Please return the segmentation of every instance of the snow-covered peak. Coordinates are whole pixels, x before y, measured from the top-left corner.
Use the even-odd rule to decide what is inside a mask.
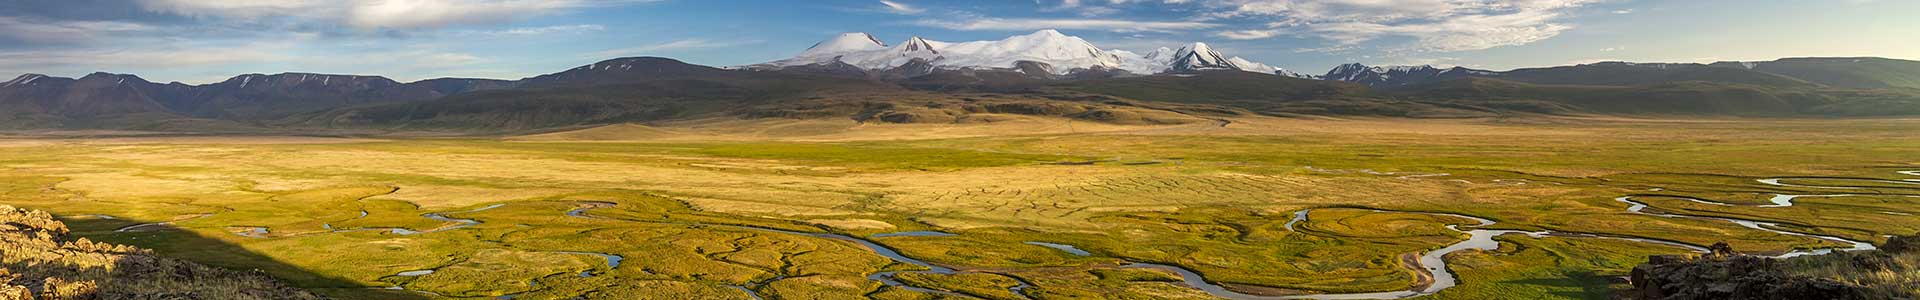
[[[29,85],[34,81],[49,77],[47,75],[28,73],[19,76],[12,80],[7,82],[3,85],[0,86]]]
[[[864,33],[842,34],[819,44],[792,58],[743,67],[773,69],[797,66],[843,64],[867,70],[887,70],[903,66],[919,59],[937,69],[1018,69],[1025,62],[1037,63],[1056,76],[1084,69],[1124,70],[1136,74],[1156,74],[1170,72],[1188,72],[1204,70],[1239,70],[1270,74],[1280,74],[1281,69],[1242,58],[1226,56],[1204,43],[1192,43],[1176,50],[1163,47],[1143,55],[1117,50],[1105,50],[1084,39],[1053,30],[1040,30],[1027,34],[1013,36],[999,40],[949,43],[914,37],[889,48]]]
[[[818,43],[802,52],[799,56],[804,57],[832,56],[851,52],[875,50],[887,48],[886,44],[869,34],[861,32],[840,33],[834,37]]]
[[[1387,73],[1400,72],[1416,72],[1438,70],[1431,65],[1420,65],[1418,66],[1396,66],[1376,67],[1373,69],[1377,72]]]
[[[1009,37],[1001,40],[949,43],[913,37],[898,45],[888,48],[877,42],[871,42],[865,34],[854,36],[844,34],[821,44],[797,57],[749,67],[783,67],[832,63],[836,61],[868,70],[882,70],[895,68],[917,60],[925,60],[937,68],[958,69],[970,68],[981,69],[1014,69],[1023,61],[1040,63],[1051,67],[1050,71],[1061,75],[1076,69],[1105,68],[1122,68],[1121,56],[1109,53],[1080,38],[1066,35],[1056,30],[1042,30],[1029,34]]]
[[[1453,78],[1473,76],[1494,76],[1499,73],[1489,71],[1470,69],[1462,67],[1439,68],[1431,65],[1405,66],[1387,66],[1371,67],[1357,63],[1351,63],[1337,66],[1321,77],[1321,79],[1351,82],[1372,86],[1402,86],[1437,79]]]
[[[1203,42],[1195,42],[1179,49],[1176,53],[1176,55],[1183,56],[1194,53],[1219,53],[1213,50],[1209,45]]]
[[[917,36],[915,36],[895,47],[903,53],[924,52],[932,54],[938,54],[939,50],[929,41]]]
[[[321,87],[334,89],[345,88],[361,88],[371,86],[382,86],[399,85],[396,81],[380,76],[348,75],[288,72],[269,75],[254,73],[239,75],[215,84],[226,85],[232,85],[237,88],[253,90],[308,87]]]
[[[1050,38],[1065,38],[1070,37],[1057,30],[1053,29],[1043,29],[1027,35],[1025,35],[1029,37]]]
[[[112,85],[141,84],[150,83],[145,80],[137,76],[129,74],[118,74],[103,72],[94,72],[80,78],[79,81],[97,84],[108,84]]]
[[[1011,37],[998,41],[984,41],[948,44],[943,51],[969,55],[948,58],[957,60],[978,62],[985,66],[997,66],[1011,67],[1015,61],[1024,60],[1046,63],[1059,67],[1069,67],[1112,66],[1117,63],[1117,58],[1081,38],[1068,36],[1053,30],[1043,30],[1031,34]]]
[[[1261,63],[1255,62],[1238,57],[1232,57],[1226,60],[1231,65],[1239,67],[1240,70],[1244,71],[1260,73],[1273,73],[1281,69]]]
[[[1170,70],[1178,72],[1188,72],[1206,70],[1248,70],[1230,61],[1230,58],[1215,50],[1205,43],[1195,42],[1174,52],[1175,56],[1170,65]]]
[[[1145,59],[1160,61],[1170,60],[1174,54],[1173,53],[1174,50],[1167,47],[1159,47],[1159,48],[1149,53],[1144,56]]]
[[[1290,77],[1304,79],[1323,80],[1323,78],[1317,75],[1313,75],[1300,73],[1289,70],[1283,69],[1276,69],[1273,73],[1280,76]]]

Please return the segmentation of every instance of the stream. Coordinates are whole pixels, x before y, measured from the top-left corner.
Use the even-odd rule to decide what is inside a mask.
[[[1627,237],[1616,237],[1577,233],[1570,234],[1547,231],[1533,232],[1510,230],[1462,230],[1461,227],[1482,227],[1496,224],[1493,220],[1457,214],[1425,213],[1463,218],[1476,221],[1476,225],[1447,225],[1447,229],[1468,233],[1468,239],[1421,255],[1418,260],[1419,266],[1432,277],[1432,282],[1423,288],[1415,290],[1367,293],[1274,296],[1244,294],[1207,281],[1197,273],[1182,267],[1162,264],[1134,263],[1123,266],[1129,268],[1147,268],[1171,271],[1180,275],[1185,284],[1221,298],[1242,300],[1297,299],[1396,299],[1430,295],[1458,284],[1458,279],[1447,268],[1444,258],[1447,254],[1469,249],[1482,250],[1497,250],[1500,244],[1492,238],[1508,234],[1524,234],[1537,238],[1563,236],[1624,240],[1680,247],[1698,252],[1708,252],[1702,247],[1673,241]],[[1840,251],[1860,251],[1877,249],[1873,244],[1834,236],[1801,233],[1775,229],[1777,223],[1732,218],[1699,216],[1646,212],[1648,205],[1628,196],[1615,199],[1628,205],[1627,212],[1673,218],[1695,218],[1727,221],[1749,228],[1786,235],[1807,237],[1840,242],[1851,246]],[[1777,195],[1770,200],[1773,204],[1756,206],[1769,208],[1792,207],[1792,199],[1808,197],[1836,197],[1852,195]],[[1832,254],[1836,248],[1806,250],[1796,249],[1774,257],[1779,258]],[[1846,187],[1798,185],[1779,182],[1793,178],[1772,178],[1757,180],[1768,185],[1819,188],[1858,188]],[[1283,226],[1291,231],[1299,223],[1308,221],[1309,208],[1294,212],[1293,218]],[[1053,247],[1077,255],[1085,255],[1083,251],[1068,245],[1039,243],[1044,246]],[[1861,179],[1873,182],[1911,184],[1920,184],[1920,179],[1891,180]],[[1714,205],[1731,205],[1723,203],[1688,197],[1673,198]],[[1920,170],[1898,171],[1902,175],[1920,176]]]
[[[1179,266],[1137,262],[1126,264],[1122,268],[1145,268],[1171,271],[1181,276],[1184,284],[1220,298],[1243,300],[1300,299],[1330,300],[1353,299],[1398,299],[1431,295],[1459,284],[1458,278],[1447,267],[1444,256],[1464,250],[1497,250],[1500,244],[1494,238],[1509,234],[1522,234],[1537,238],[1560,236],[1622,240],[1678,247],[1705,253],[1705,248],[1684,243],[1657,239],[1605,236],[1581,233],[1557,233],[1549,231],[1537,231],[1472,229],[1498,224],[1490,219],[1449,213],[1405,212],[1456,217],[1477,222],[1471,225],[1446,225],[1448,229],[1467,234],[1468,239],[1419,255],[1416,267],[1422,275],[1432,279],[1424,285],[1410,290],[1363,293],[1321,294],[1275,296],[1244,294],[1207,281],[1196,272]],[[928,293],[955,295],[951,292],[909,286],[893,279],[894,275],[903,272],[924,272],[938,274],[954,274],[958,271],[905,256],[892,249],[869,240],[840,234],[800,232],[766,228],[729,225],[709,225],[715,226],[835,239],[852,242],[897,262],[925,267],[928,271],[892,271],[873,274],[868,278],[897,288]],[[1629,196],[1614,199],[1627,204],[1627,212],[1671,218],[1695,218],[1727,221],[1749,228],[1781,234],[1829,240],[1852,245],[1841,251],[1855,251],[1876,249],[1871,243],[1850,240],[1834,236],[1801,233],[1774,229],[1779,224],[1752,220],[1647,212],[1648,205]],[[1027,244],[1051,248],[1078,256],[1088,256],[1092,253],[1071,245],[1030,240]],[[1807,197],[1833,197],[1845,195],[1779,195],[1770,200],[1774,204],[1756,207],[1791,207],[1793,199]],[[950,237],[955,234],[933,231],[904,232],[876,234],[875,237],[910,236]],[[1782,258],[1833,253],[1835,249],[1796,250],[1775,257]],[[1308,222],[1309,208],[1294,213],[1284,227],[1291,231],[1299,223]],[[598,203],[567,212],[569,216],[593,218],[584,214],[588,209],[611,206],[611,203]],[[1778,182],[1786,178],[1760,179],[1765,184],[1785,186],[1799,186]],[[1685,197],[1673,198],[1716,205],[1730,204]],[[760,295],[743,286],[733,286],[746,291],[757,300]],[[1920,176],[1920,171],[1901,171],[1901,174]],[[1012,289],[1017,294],[1027,287],[1024,283]],[[1920,184],[1920,180],[1902,180],[1893,182]],[[1523,185],[1526,181],[1496,181]],[[1817,188],[1843,188],[1847,187],[1803,186]]]
[[[1449,213],[1401,212],[1455,217],[1477,222],[1471,225],[1445,225],[1450,230],[1467,234],[1467,239],[1419,255],[1415,265],[1421,277],[1431,278],[1425,284],[1409,290],[1365,293],[1321,294],[1275,296],[1244,294],[1210,282],[1192,270],[1174,265],[1132,262],[1120,267],[1164,270],[1179,274],[1184,284],[1217,297],[1240,300],[1296,299],[1397,299],[1429,295],[1457,285],[1459,280],[1447,267],[1444,256],[1464,250],[1497,250],[1500,244],[1494,238],[1509,234],[1522,234],[1537,238],[1560,236],[1624,240],[1680,247],[1704,253],[1705,248],[1673,241],[1641,238],[1604,236],[1580,233],[1556,233],[1549,231],[1492,230],[1476,228],[1498,224],[1490,219]],[[1668,218],[1682,218],[1725,221],[1749,228],[1779,234],[1833,241],[1851,245],[1845,248],[1797,249],[1773,257],[1780,258],[1829,254],[1839,251],[1860,251],[1877,249],[1872,243],[1832,236],[1781,230],[1778,223],[1735,218],[1692,215],[1646,211],[1651,206],[1635,198],[1661,197],[1714,205],[1735,206],[1731,204],[1688,197],[1644,195],[1618,197],[1613,200],[1627,204],[1626,212]],[[876,272],[867,278],[897,288],[925,293],[960,296],[953,292],[911,286],[896,280],[895,275],[902,273],[956,274],[961,271],[908,257],[891,248],[866,239],[843,234],[805,232],[737,225],[689,224],[833,239],[850,242],[896,262],[918,266],[927,270]],[[385,230],[404,236],[461,229],[482,224],[478,220],[447,217],[446,214],[471,213],[502,207],[507,204],[495,204],[469,211],[422,214],[427,218],[453,224],[423,231],[400,228],[371,228],[335,229],[329,224],[322,224],[329,232]],[[1843,180],[1920,185],[1920,179],[1887,180],[1881,179],[1806,177],[1781,177],[1755,180],[1766,185],[1827,189],[1860,189],[1872,187],[1803,185],[1789,182],[1802,179]],[[1796,195],[1776,194],[1767,205],[1749,205],[1745,207],[1780,208],[1793,206],[1795,198],[1855,196],[1851,194],[1817,195]],[[566,212],[565,216],[604,220],[618,220],[587,215],[588,210],[615,206],[610,202],[584,202],[583,206]],[[1089,256],[1093,254],[1072,245],[1028,240],[1025,244],[1050,248],[1078,256]],[[908,231],[876,234],[872,237],[948,237],[956,234],[936,231]],[[606,259],[609,270],[619,267],[624,257],[612,254],[585,252],[557,252],[559,253],[600,256]],[[175,222],[212,216],[205,214],[168,222],[139,224],[118,228],[116,232],[133,231],[148,227],[169,225]],[[756,299],[762,299],[755,289],[785,277],[777,276],[766,281],[750,283],[754,286],[730,285]],[[1308,221],[1309,208],[1295,213],[1283,227],[1293,231],[1297,224]],[[246,236],[265,236],[269,233],[265,227],[251,227],[239,234]],[[1022,296],[1031,285],[1021,278],[1008,276],[1021,282],[1010,291]],[[394,275],[413,277],[429,275],[435,270],[402,271]],[[1901,175],[1920,176],[1920,170],[1896,171]],[[1494,181],[1500,183],[1523,184],[1527,181]],[[598,276],[590,271],[580,273],[581,277]],[[361,210],[361,218],[368,214]],[[1901,215],[1906,213],[1882,212]]]
[[[919,266],[928,269],[923,271],[890,271],[874,273],[867,278],[897,288],[919,292],[955,296],[961,296],[952,292],[911,286],[894,279],[895,274],[908,272],[942,274],[958,274],[956,270],[905,256],[893,249],[866,239],[840,234],[803,232],[768,228],[733,225],[707,224],[690,224],[698,225],[777,233],[848,241],[865,248],[869,251],[897,262]],[[617,204],[606,202],[586,202],[585,206],[568,211],[565,215],[573,217],[604,220],[619,220],[598,217],[587,214],[588,210],[599,208],[611,207]],[[915,231],[895,233],[889,236],[952,236],[950,233],[927,231]],[[756,299],[762,298],[756,291],[745,286],[733,285],[729,287],[741,290]],[[755,283],[762,286],[769,282],[781,278],[777,277],[766,282]],[[1017,291],[1025,288],[1025,284],[1013,288]]]
[[[203,214],[197,214],[190,217],[178,218],[172,221],[153,223],[145,223],[126,226],[114,230],[114,232],[132,232],[139,231],[144,228],[153,227],[169,226],[178,222],[209,217],[215,215],[211,213],[205,213]],[[105,219],[112,219],[110,216]]]
[[[482,224],[479,220],[445,217],[445,213],[428,213],[421,216],[431,219],[456,224],[449,226],[444,226],[423,231],[394,227],[377,227],[337,229],[329,223],[321,224],[323,228],[329,232],[337,233],[344,232],[369,231],[388,231],[393,234],[402,235],[414,235],[447,231],[465,228]],[[506,206],[506,203],[495,204],[472,210],[451,213],[469,213],[480,212]],[[358,218],[367,217],[369,212],[362,210]]]
[[[1842,251],[1860,251],[1877,249],[1872,243],[1850,240],[1835,236],[1810,234],[1773,229],[1780,224],[1769,222],[1732,218],[1645,212],[1645,208],[1650,208],[1646,203],[1634,200],[1634,196],[1625,196],[1614,199],[1617,201],[1629,204],[1627,211],[1639,214],[1671,218],[1686,218],[1727,221],[1748,228],[1780,234],[1787,235],[1808,237],[1834,241],[1852,245]],[[1822,255],[1832,253],[1834,249],[1824,249],[1806,250],[1796,249],[1774,257],[1776,258],[1787,258],[1810,255]],[[1664,197],[1686,199],[1682,197],[1658,196],[1648,196],[1652,197]]]

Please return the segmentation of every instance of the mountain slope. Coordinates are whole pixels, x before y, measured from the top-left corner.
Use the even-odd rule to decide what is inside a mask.
[[[1920,61],[1865,57],[1857,58],[1785,58],[1773,61],[1761,62],[1717,62],[1710,65],[1715,67],[1744,69],[1782,75],[1829,86],[1855,88],[1920,88]]]
[[[462,78],[437,78],[408,83],[406,85],[420,86],[435,92],[437,96],[444,96],[479,91],[506,89],[517,87],[520,82],[494,79]]]
[[[1920,92],[1897,90],[1870,90],[1796,86],[1787,87],[1704,81],[1686,81],[1633,86],[1571,85],[1536,84],[1492,78],[1469,77],[1423,83],[1391,91],[1392,95],[1406,99],[1486,107],[1491,109],[1558,114],[1582,113],[1659,116],[1737,116],[1760,117],[1825,116],[1887,116],[1920,114]]]
[[[141,113],[166,113],[165,109],[157,99],[165,96],[164,87],[147,81],[136,76],[104,73],[93,73],[79,79],[62,78],[36,74],[27,74],[0,85],[0,106],[13,113],[41,113],[71,117],[78,117]]]
[[[352,105],[372,103],[414,101],[435,98],[439,93],[423,85],[405,85],[387,78],[378,76],[341,75],[303,73],[282,73],[273,75],[251,74],[240,75],[218,83],[192,87],[184,96],[165,102],[169,109],[194,117],[245,120],[256,120],[277,118],[296,113]]]
[[[0,128],[94,127],[103,124],[123,126],[183,118],[164,107],[161,101],[175,96],[180,90],[180,86],[155,84],[133,75],[94,73],[79,79],[73,79],[34,74],[23,75],[0,85]]]
[[[1484,111],[1438,106],[1427,103],[1404,101],[1376,94],[1364,86],[1345,82],[1304,79],[1238,71],[1217,70],[1179,75],[1163,75],[1078,81],[1062,83],[1056,87],[1079,92],[1108,95],[1155,102],[1212,105],[1242,109],[1255,113],[1271,115],[1344,115],[1445,118],[1450,117],[1481,117],[1494,115]]]
[[[1539,84],[1560,85],[1631,86],[1696,81],[1787,87],[1811,87],[1819,85],[1783,75],[1743,69],[1716,67],[1700,64],[1603,62],[1590,64],[1537,68],[1526,68],[1500,72],[1472,69],[1461,67],[1439,68],[1428,65],[1408,66],[1372,67],[1355,63],[1339,65],[1320,78],[1357,83],[1375,87],[1393,88],[1468,77],[1480,77]]]
[[[1540,84],[1629,86],[1694,81],[1712,82],[1782,87],[1812,87],[1818,85],[1803,80],[1771,73],[1740,69],[1711,67],[1701,64],[1602,62],[1591,64],[1542,68],[1528,68],[1496,73],[1485,77]]]
[[[672,59],[644,57],[613,59],[525,80],[519,88],[468,93],[426,101],[355,106],[295,115],[276,123],[285,126],[472,131],[506,131],[741,114],[741,110],[758,105],[814,99],[844,94],[887,94],[907,91],[895,85],[850,78],[742,70],[728,70],[688,64]]]
[[[157,84],[129,75],[98,73],[75,79],[28,74],[0,84],[0,129],[72,128],[241,132],[271,130],[349,129],[514,132],[618,123],[721,118],[843,119],[864,122],[977,122],[987,114],[1013,114],[1146,124],[1171,124],[1222,115],[1355,115],[1429,118],[1545,114],[1596,114],[1669,116],[1840,117],[1920,115],[1920,88],[1848,88],[1844,84],[1875,86],[1899,83],[1898,72],[1866,68],[1840,73],[1852,59],[1795,59],[1776,64],[1641,64],[1616,62],[1495,72],[1463,68],[1339,66],[1317,80],[1274,75],[1288,72],[1218,52],[1202,42],[1178,49],[1162,49],[1136,57],[1124,51],[1103,52],[1076,38],[1066,39],[1054,31],[997,41],[948,44],[914,37],[890,48],[866,35],[843,35],[815,46],[814,56],[853,51],[906,59],[886,70],[869,70],[833,54],[825,63],[776,68],[715,68],[655,57],[617,58],[515,81],[447,78],[401,83],[383,77],[302,73],[249,74],[207,85]],[[1120,68],[1075,68],[1063,73],[1058,65],[1020,59],[998,68],[951,68],[955,52],[984,53],[983,45],[1030,54],[1061,50],[1060,57],[1096,58],[1112,54],[1120,65],[1164,65],[1166,73],[1142,76]],[[1788,70],[1805,64],[1802,72],[1832,85],[1757,70]],[[1882,73],[1890,73],[1883,80],[1845,79]]]
[[[1496,72],[1459,67],[1445,68],[1437,68],[1430,65],[1409,66],[1372,67],[1356,63],[1350,63],[1338,66],[1318,78],[1320,79],[1350,82],[1375,87],[1396,87],[1412,85],[1430,81],[1443,80],[1473,76],[1496,76]]]

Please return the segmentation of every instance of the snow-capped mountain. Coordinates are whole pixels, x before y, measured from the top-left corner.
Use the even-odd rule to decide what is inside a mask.
[[[798,57],[831,57],[842,53],[873,50],[885,49],[886,45],[871,35],[864,33],[844,33],[829,39],[818,43],[801,53]]]
[[[1212,70],[1246,70],[1229,61],[1227,57],[1204,43],[1196,42],[1175,51],[1169,65],[1170,70],[1176,72],[1182,72]]]
[[[1067,35],[1055,30],[1043,30],[995,41],[945,42],[913,37],[897,45],[889,46],[865,33],[845,33],[821,42],[792,58],[744,67],[752,69],[778,69],[791,67],[848,65],[869,71],[884,71],[906,66],[919,67],[930,66],[937,69],[1026,70],[1020,67],[1038,63],[1050,75],[1065,75],[1080,70],[1122,70],[1135,74],[1184,73],[1212,70],[1237,70],[1305,78],[1311,77],[1241,58],[1224,55],[1203,43],[1194,43],[1176,50],[1164,48],[1143,55],[1121,50],[1104,50],[1081,38]]]
[[[1013,69],[1022,61],[1040,62],[1050,66],[1052,74],[1065,74],[1074,69],[1121,68],[1120,57],[1107,52],[1078,37],[1067,36],[1055,30],[1043,30],[1031,34],[1011,37],[1002,40],[949,43],[913,37],[897,45],[889,47],[864,33],[846,33],[822,42],[793,58],[766,63],[758,66],[775,68],[827,64],[837,61],[869,70],[885,70],[904,66],[915,60],[923,60],[938,68]]]
[[[1151,60],[1161,56],[1170,56],[1165,72],[1176,73],[1185,73],[1210,70],[1236,70],[1259,73],[1273,74],[1290,77],[1309,79],[1319,79],[1314,76],[1302,74],[1235,56],[1228,56],[1216,50],[1204,43],[1197,42],[1170,52],[1163,51],[1166,47],[1151,53],[1146,59]]]
[[[1439,79],[1446,79],[1473,76],[1496,76],[1497,72],[1464,68],[1465,67],[1438,68],[1430,65],[1412,66],[1393,66],[1371,67],[1357,63],[1350,63],[1337,66],[1324,75],[1320,76],[1321,79],[1351,82],[1371,86],[1379,87],[1402,86]]]

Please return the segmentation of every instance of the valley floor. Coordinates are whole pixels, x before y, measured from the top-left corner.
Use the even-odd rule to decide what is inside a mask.
[[[1593,299],[1610,297],[1627,271],[1650,255],[1687,253],[1724,240],[1743,253],[1802,256],[1920,232],[1920,120],[1640,120],[1597,118],[1540,118],[1447,120],[1246,118],[1175,126],[1117,126],[1036,117],[989,125],[868,125],[827,121],[704,121],[658,126],[624,125],[508,138],[104,137],[0,137],[0,204],[50,211],[68,223],[77,237],[156,249],[160,254],[235,269],[259,269],[299,286],[343,299],[511,298],[516,299],[934,299],[1191,299],[1355,293],[1437,299]]]

